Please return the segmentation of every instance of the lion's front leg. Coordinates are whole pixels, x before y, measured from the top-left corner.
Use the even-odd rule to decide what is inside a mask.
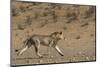
[[[62,56],[64,56],[64,55],[57,45],[54,47],[58,53]]]

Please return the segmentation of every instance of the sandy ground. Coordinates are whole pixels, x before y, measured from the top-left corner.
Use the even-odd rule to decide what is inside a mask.
[[[12,1],[12,20],[11,24],[12,30],[12,51],[11,56],[12,60],[12,65],[20,65],[33,64],[37,64],[54,63],[71,62],[88,61],[95,61],[96,59],[95,50],[96,46],[95,39],[95,26],[96,22],[95,15],[95,6],[91,6],[73,5],[58,4],[48,3],[39,3],[33,2],[35,3],[27,2],[18,2]],[[60,56],[53,48],[49,48],[44,46],[40,46],[40,53],[45,56],[42,58],[37,57],[35,52],[34,47],[29,48],[28,50],[18,57],[15,51],[17,49],[18,49],[23,46],[23,41],[29,36],[35,34],[48,35],[56,31],[61,31],[63,32],[65,37],[66,37],[66,40],[60,40],[58,43],[58,45],[61,50],[64,54],[64,56]]]

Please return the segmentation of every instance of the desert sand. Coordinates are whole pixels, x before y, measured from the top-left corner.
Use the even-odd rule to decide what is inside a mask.
[[[84,5],[80,5],[62,4],[51,3],[27,2],[21,2],[13,0],[12,1],[11,5],[12,4],[11,14],[12,19],[11,26],[12,41],[11,56],[12,59],[11,60],[12,65],[19,65],[36,64],[43,64],[54,63],[73,62],[90,61],[95,61],[96,59],[96,36],[96,32],[95,28],[96,24],[96,15],[95,17],[96,11],[95,12],[96,7],[94,6]],[[18,57],[15,51],[15,50],[20,48],[24,45],[23,42],[28,36],[35,34],[48,35],[56,31],[62,31],[66,40],[60,40],[57,45],[58,45],[61,50],[64,54],[64,56],[60,56],[53,48],[46,47],[44,46],[40,46],[40,53],[45,56],[43,58],[39,58],[36,54],[34,48],[34,47],[29,48],[28,50]]]

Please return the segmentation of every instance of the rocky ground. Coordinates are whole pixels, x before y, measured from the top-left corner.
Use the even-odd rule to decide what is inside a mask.
[[[42,64],[55,63],[72,62],[89,61],[95,61],[96,59],[96,55],[95,48],[96,50],[96,45],[95,40],[96,42],[95,34],[96,36],[95,29],[96,23],[95,10],[95,6],[74,5],[60,4],[50,3],[46,3],[28,2],[17,2],[14,0],[12,0],[12,20],[11,24],[12,34],[12,54],[11,52],[12,64],[14,65],[18,65],[35,64]],[[61,31],[63,32],[65,37],[66,37],[66,40],[62,40],[58,42],[58,45],[64,54],[64,56],[60,56],[53,48],[49,48],[44,46],[40,46],[40,53],[44,55],[44,57],[43,58],[39,58],[37,57],[33,47],[30,48],[25,52],[21,55],[19,56],[18,57],[15,51],[15,49],[17,49],[23,46],[23,41],[29,36],[33,34],[49,35],[50,34],[56,31]]]

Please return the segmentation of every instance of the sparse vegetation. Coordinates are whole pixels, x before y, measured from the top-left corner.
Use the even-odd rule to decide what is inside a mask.
[[[30,50],[25,52],[26,53],[24,56],[24,54],[20,56],[16,56],[16,55],[13,50],[12,53],[12,60],[13,64],[33,64],[54,63],[67,62],[71,62],[88,61],[95,61],[95,43],[94,45],[95,37],[95,32],[94,34],[95,28],[95,7],[93,6],[69,5],[64,4],[46,3],[41,3],[35,2],[31,3],[25,2],[16,2],[15,0],[11,3],[14,5],[12,9],[12,45],[13,45],[12,48],[13,49],[17,48],[23,45],[22,43],[25,38],[31,35],[36,34],[44,35],[45,34],[49,34],[56,31],[63,31],[64,33],[64,37],[67,39],[62,41],[64,42],[59,42],[58,45],[59,45],[61,50],[63,50],[64,54],[64,56],[62,57],[56,54],[52,48],[50,48],[51,53],[49,56],[48,49],[49,48],[44,47],[40,49],[41,53],[48,53],[46,54],[42,54],[45,56],[42,58],[38,58],[40,57],[35,56],[34,49],[33,47],[28,49]],[[91,38],[93,38],[94,41],[91,41]],[[30,52],[33,51],[33,53]],[[93,45],[90,44],[92,43]],[[42,52],[43,51],[45,52]]]
[[[32,24],[32,18],[29,16],[25,17],[27,18],[25,24],[29,26]]]
[[[90,36],[94,36],[94,34],[90,34]]]
[[[83,27],[89,25],[89,23],[85,23],[80,26]]]
[[[90,8],[85,12],[86,16],[83,18],[88,18],[92,16],[95,12],[95,8],[91,6],[92,7],[88,7]]]
[[[25,28],[26,27],[19,24],[18,27],[19,30],[24,30]]]
[[[67,30],[67,27],[65,26],[64,25],[63,30]]]
[[[78,36],[77,35],[76,39],[80,39],[82,37]]]
[[[12,16],[17,16],[18,14],[17,10],[14,8],[12,10]]]

